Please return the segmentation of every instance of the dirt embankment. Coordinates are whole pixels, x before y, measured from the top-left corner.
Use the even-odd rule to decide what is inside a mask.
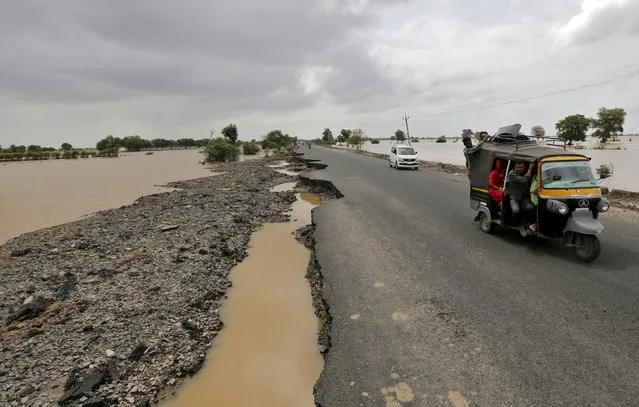
[[[602,188],[603,193],[613,206],[624,209],[639,211],[639,192],[633,192],[621,190],[614,190],[611,192],[606,188]],[[420,160],[420,164],[421,168],[433,171],[463,176],[466,176],[467,172],[466,167],[462,165],[456,165],[438,162],[424,161]],[[389,155],[385,154],[373,153],[361,150],[352,150],[338,149],[341,151],[348,151],[359,154],[376,158],[388,160]]]
[[[217,311],[230,285],[227,273],[244,258],[251,233],[264,223],[287,220],[285,213],[295,199],[294,192],[268,192],[272,186],[297,180],[265,166],[284,159],[293,159],[298,170],[305,167],[304,162],[291,157],[276,157],[219,165],[214,170],[224,174],[169,184],[175,191],[140,198],[132,205],[97,213],[87,219],[23,235],[0,247],[0,315],[4,318],[0,323],[0,405],[54,406],[148,406],[167,396],[170,391],[201,368],[207,350],[222,327]],[[320,297],[321,277],[313,257],[307,275],[311,285],[317,315],[328,321],[327,308]],[[325,200],[340,196],[334,189],[308,181],[299,186],[301,190],[318,193]],[[297,233],[312,248],[312,227]],[[328,348],[327,325],[319,339],[324,351]]]
[[[610,191],[606,188],[602,188],[602,192],[612,205],[623,209],[627,209],[637,211],[639,212],[639,192],[633,192],[621,190],[616,190]]]

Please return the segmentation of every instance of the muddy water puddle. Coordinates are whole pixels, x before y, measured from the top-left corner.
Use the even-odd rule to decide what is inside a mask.
[[[243,407],[252,406],[275,407],[314,407],[313,388],[323,368],[323,361],[317,345],[318,319],[314,313],[310,288],[304,274],[310,259],[310,251],[294,238],[294,231],[311,222],[311,209],[319,203],[319,197],[311,194],[297,194],[297,201],[293,203],[289,222],[266,224],[251,236],[247,258],[232,270],[230,276],[233,286],[220,312],[224,327],[214,341],[202,371],[181,388],[174,399],[167,402],[163,407]],[[281,190],[290,190],[295,183],[290,183]]]
[[[291,182],[287,183],[281,184],[271,188],[269,191],[272,192],[280,192],[289,191],[293,189],[297,183],[298,182]]]
[[[281,169],[277,170],[274,171],[285,175],[293,176],[297,176],[300,175],[301,171],[297,172],[289,170]]]
[[[265,167],[272,168],[278,168],[285,167],[290,165],[291,164],[284,160],[274,164],[268,165]]]
[[[304,201],[309,203],[314,206],[318,206],[322,204],[321,198],[317,195],[309,193],[301,193],[300,195],[300,199],[304,200]],[[310,219],[309,222],[310,224]]]

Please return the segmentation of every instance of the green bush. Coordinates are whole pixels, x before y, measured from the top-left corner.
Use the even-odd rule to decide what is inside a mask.
[[[85,158],[92,157],[96,155],[96,152],[91,150],[80,150],[79,153],[79,157],[81,158]]]
[[[27,150],[27,151],[24,155],[24,157],[28,160],[34,160],[39,158],[39,153],[36,152],[32,150]]]
[[[295,138],[283,133],[281,130],[272,130],[265,136],[262,142],[262,148],[267,149],[277,149],[291,147],[294,143]]]
[[[237,161],[240,154],[240,148],[236,145],[231,143],[223,138],[215,138],[208,145],[204,146],[202,153],[203,153],[205,157],[204,162],[206,163],[230,161]]]
[[[62,158],[67,159],[74,159],[78,158],[79,154],[79,151],[77,150],[66,150],[62,152]]]
[[[244,142],[242,147],[244,155],[254,155],[258,154],[261,150],[261,149],[257,142],[255,141]]]
[[[96,155],[96,156],[101,157],[117,157],[119,154],[119,147],[110,147],[112,148],[108,148],[98,151]]]
[[[0,161],[18,161],[22,160],[25,155],[25,153],[15,152],[4,152],[0,153]]]
[[[596,170],[597,173],[601,179],[605,179],[611,177],[613,174],[613,168],[612,164],[609,165],[603,164],[598,168]]]

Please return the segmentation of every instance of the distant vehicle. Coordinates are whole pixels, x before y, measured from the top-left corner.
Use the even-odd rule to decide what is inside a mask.
[[[412,141],[410,142],[414,143],[418,143],[420,142],[418,138],[414,138],[410,140]]]
[[[377,139],[372,139],[370,140],[371,144],[378,144],[381,142]]]
[[[419,169],[419,161],[417,157],[417,152],[409,145],[392,145],[391,150],[389,156],[389,166],[397,169],[404,168],[411,168],[415,170]]]

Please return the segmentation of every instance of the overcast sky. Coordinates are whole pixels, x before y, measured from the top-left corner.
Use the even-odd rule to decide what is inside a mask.
[[[241,139],[258,138],[276,127],[300,138],[318,138],[325,126],[333,129],[361,127],[370,137],[387,137],[404,124],[400,117],[407,112],[412,136],[458,135],[463,128],[493,132],[501,125],[520,122],[525,130],[538,123],[554,134],[554,122],[570,113],[594,114],[599,106],[624,107],[628,112],[625,131],[639,133],[639,0],[311,0],[39,0],[2,1],[0,17],[0,144],[37,144],[59,146],[64,140],[78,146],[93,146],[98,139],[110,134],[118,136],[137,134],[145,138],[206,138],[211,127],[219,130],[230,121],[238,124]],[[569,93],[480,110],[476,108],[632,75],[637,77]]]

